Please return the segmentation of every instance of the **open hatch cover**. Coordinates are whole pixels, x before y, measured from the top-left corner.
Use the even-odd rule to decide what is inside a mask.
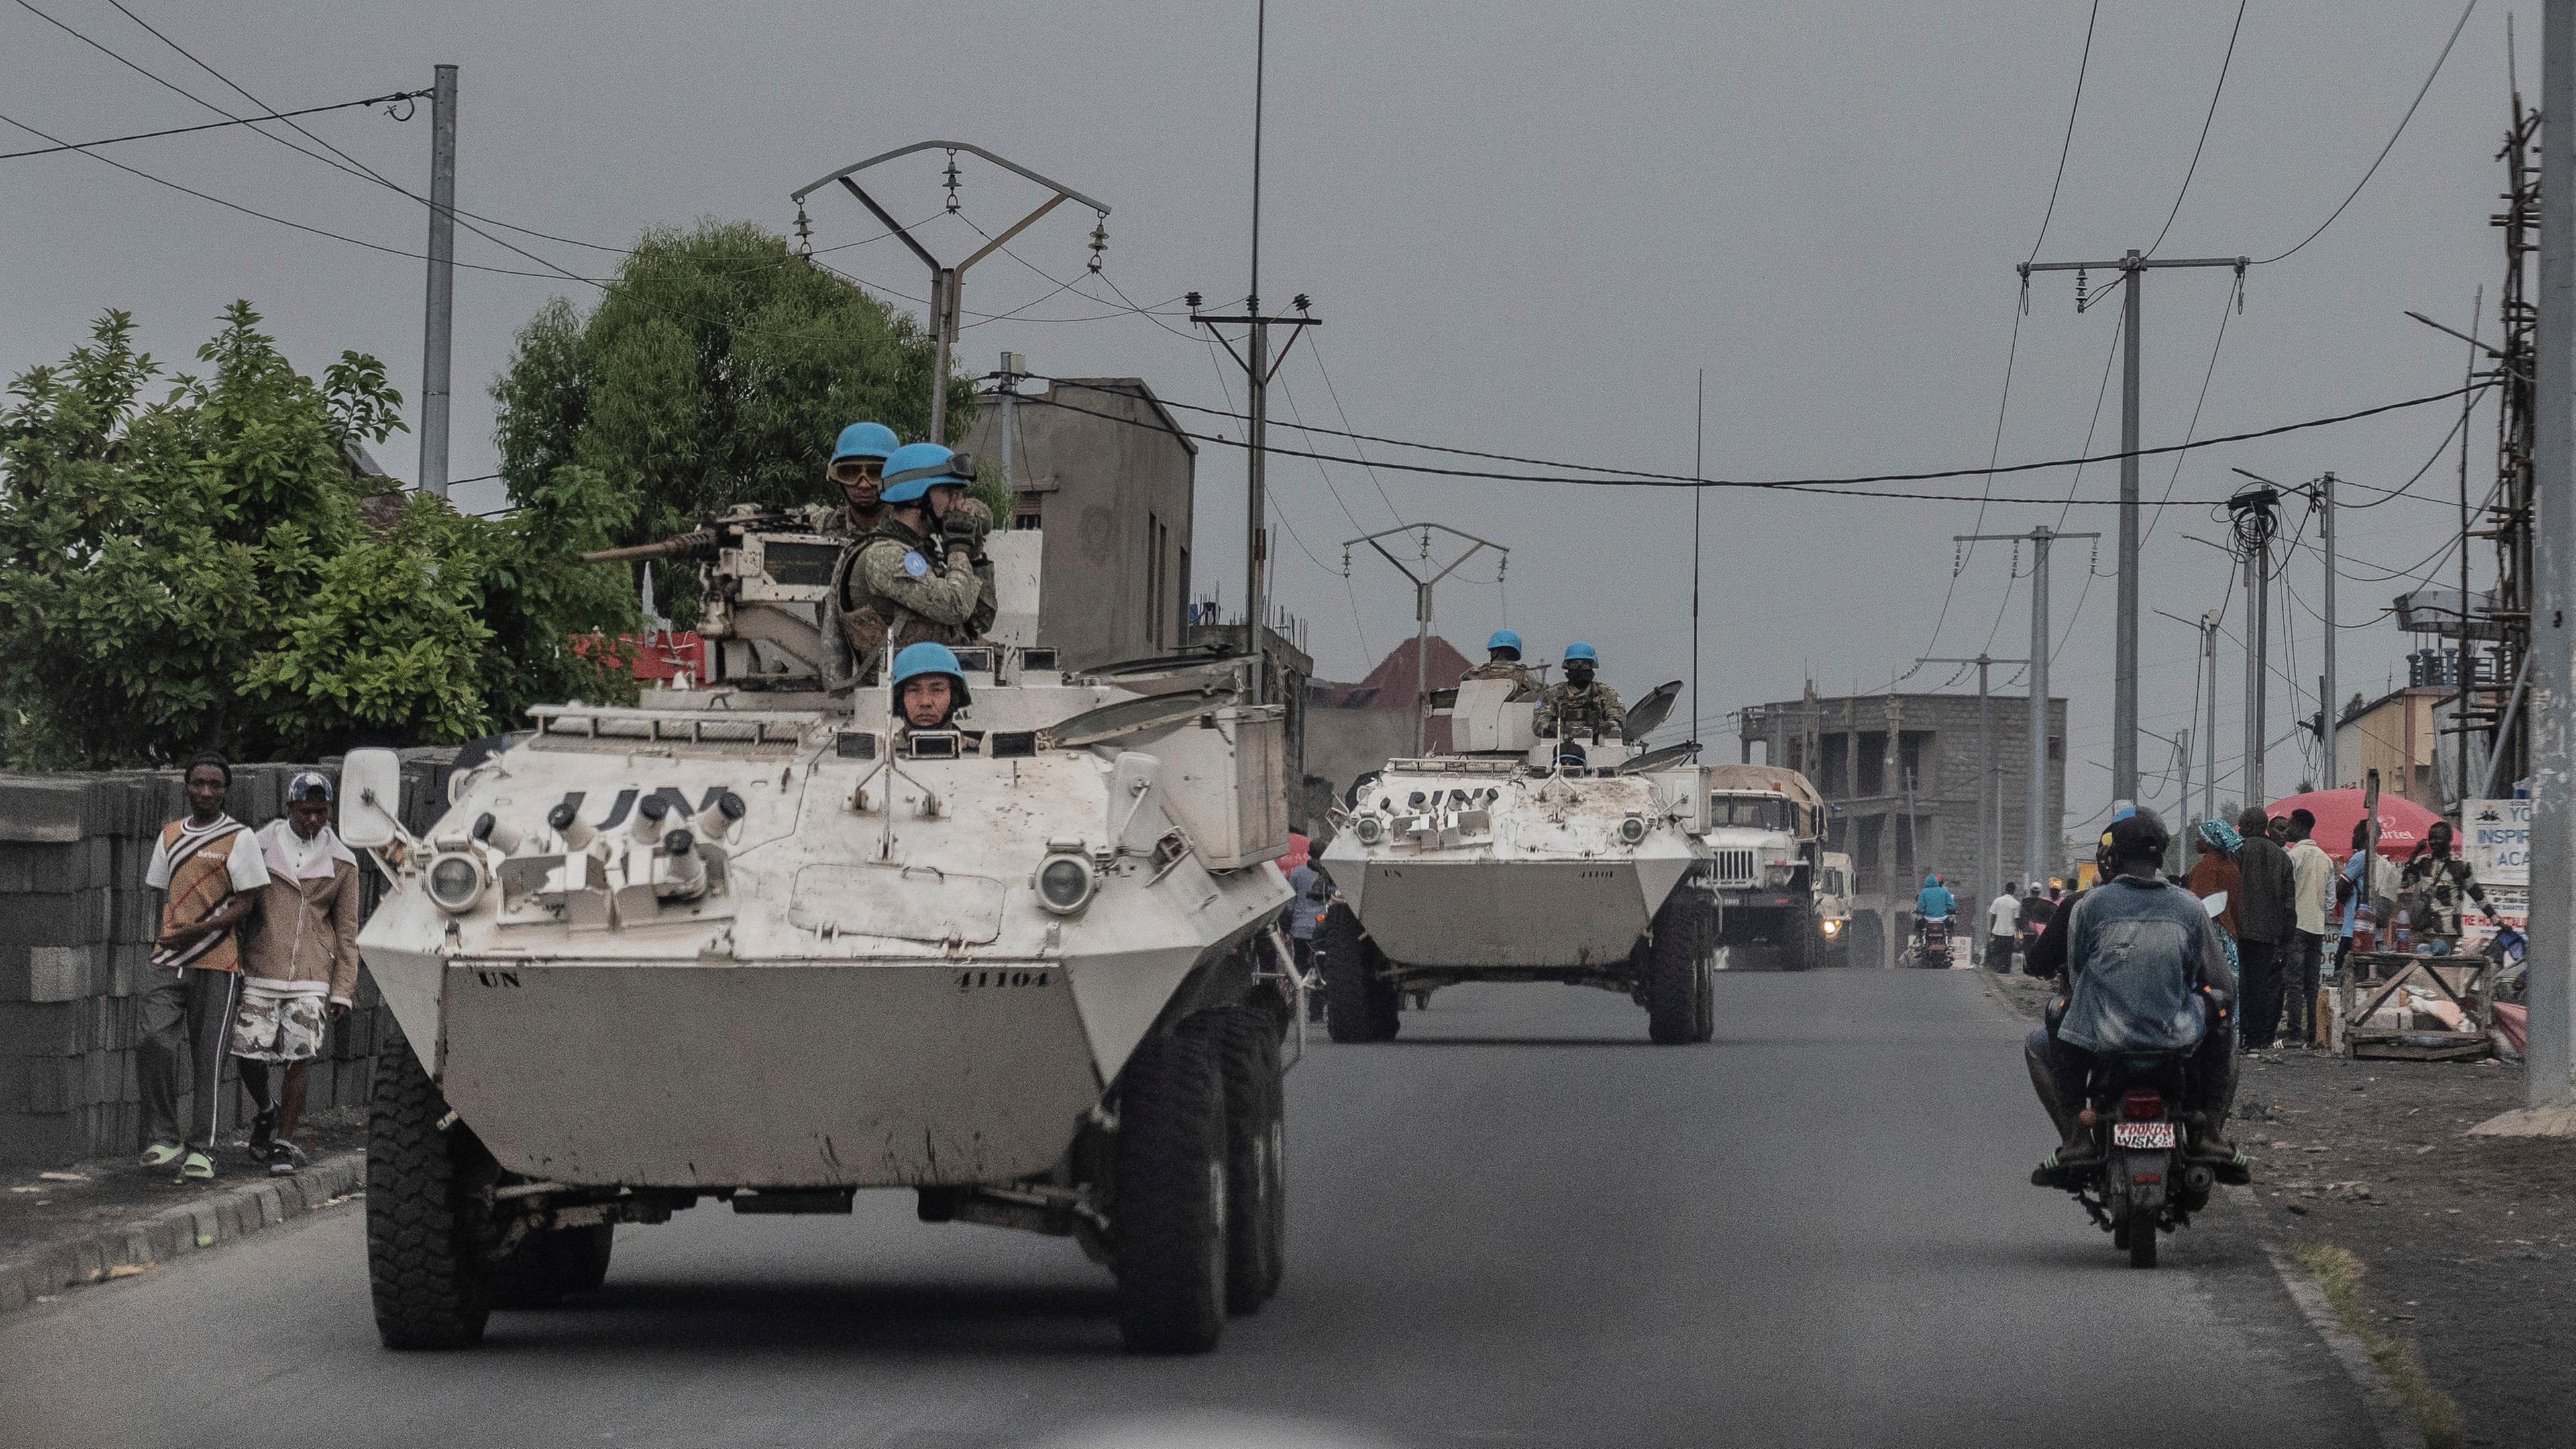
[[[1632,743],[1642,741],[1667,719],[1682,689],[1683,681],[1675,680],[1657,686],[1627,709],[1623,736]]]
[[[1186,690],[1118,701],[1075,716],[1040,731],[1042,745],[1057,748],[1079,748],[1155,728],[1170,726],[1234,701],[1233,691]]]
[[[1644,773],[1685,763],[1700,751],[1700,742],[1689,741],[1656,749],[1632,758],[1616,767],[1619,774]]]

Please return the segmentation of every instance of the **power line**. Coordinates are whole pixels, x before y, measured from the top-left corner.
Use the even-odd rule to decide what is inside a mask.
[[[1613,473],[1612,478],[1506,473],[1385,461],[1372,465],[1404,472],[1472,479],[1598,487],[1689,487],[1810,492],[1816,496],[1885,497],[1931,501],[1976,501],[1973,495],[1861,491],[1858,484],[1932,481],[1975,476],[1990,470],[1980,466],[1897,473],[1760,480],[1706,478],[1533,459],[1515,459],[1545,466]],[[1993,472],[2020,473],[2171,454],[2305,431],[2451,400],[2494,385],[2485,381],[2343,413],[2227,435],[2127,451],[1998,466]],[[2057,498],[1998,498],[1998,502],[2110,506],[2118,500]],[[1264,451],[1362,466],[1364,460],[1270,445]],[[1241,420],[1242,414],[1164,400],[1167,407]],[[1233,447],[1249,446],[1234,439],[1182,431],[1183,436]],[[1376,438],[1421,450],[1457,453],[1465,450]],[[1090,411],[1050,397],[1034,400],[1036,405]],[[1041,377],[1054,385],[1079,388],[1089,386],[1073,380]],[[1120,419],[1133,425],[1161,430],[1161,424]],[[1310,428],[1303,430],[1333,435],[1335,430]],[[2223,499],[2187,500],[2215,504]]]
[[[2170,231],[2192,181],[2223,91],[2247,6],[2247,0],[2240,0],[2217,81],[2185,176],[2166,221],[2155,239],[2143,254],[2151,257]]]
[[[254,124],[256,118],[227,120],[139,133],[133,133],[83,142],[71,142],[12,152],[0,152],[0,161],[53,154],[145,139],[151,139]],[[279,118],[323,113],[345,109],[388,105],[429,95],[429,91],[405,91],[382,96],[323,105],[276,113]]]
[[[1320,335],[1311,335],[1307,338],[1308,352],[1327,388],[1328,394],[1346,431],[1351,428],[1351,422],[1322,359]],[[1373,467],[1367,467],[1364,452],[1360,455],[1369,478],[1390,513],[1399,523],[1403,522],[1401,511],[1396,508]],[[1292,416],[1294,408],[1292,397]]]
[[[2291,248],[2256,265],[2267,265],[2284,260],[2315,240],[2339,218],[2358,196],[2393,149],[2434,82],[2461,34],[2478,0],[2469,0],[2426,79],[2386,144],[2344,200],[2317,229]]]
[[[2035,260],[2044,241],[2058,197],[2071,148],[2072,136],[2080,109],[2081,94],[2089,67],[2089,56],[2098,17],[2100,0],[2093,0],[2079,62],[2078,74],[2061,147],[2061,153],[2043,219],[2029,260]]]

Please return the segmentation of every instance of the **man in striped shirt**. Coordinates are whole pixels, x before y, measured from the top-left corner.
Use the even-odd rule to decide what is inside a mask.
[[[247,828],[223,811],[230,780],[228,762],[211,752],[189,760],[184,779],[191,815],[164,826],[147,870],[146,885],[166,892],[160,928],[141,1011],[143,1036],[137,1057],[147,1144],[140,1159],[147,1168],[179,1164],[181,1178],[213,1178],[212,1147],[217,1133],[224,1043],[238,1003],[240,953],[234,930],[250,915],[270,878],[259,848]],[[194,1097],[184,1132],[177,1106],[183,1090]],[[187,1076],[180,1074],[183,1048],[188,1060]]]

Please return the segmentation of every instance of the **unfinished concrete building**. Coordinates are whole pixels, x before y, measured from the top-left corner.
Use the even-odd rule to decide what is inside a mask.
[[[1829,847],[1854,858],[1855,963],[1892,965],[1893,947],[1911,932],[1914,897],[1925,872],[1939,871],[1971,915],[2004,882],[2028,882],[2032,873],[2026,845],[2028,702],[2024,696],[1995,693],[1988,702],[1988,724],[1981,727],[1979,701],[1973,693],[1894,693],[1822,697],[1810,686],[1803,699],[1743,707],[1740,733],[1742,761],[1786,766],[1808,775],[1829,806]],[[2065,793],[2065,699],[2048,701],[2045,838],[2055,850],[2060,839]],[[2000,877],[1983,865],[1986,844],[2001,835]],[[1982,731],[1991,774],[1979,779]],[[2043,861],[2039,874],[2063,873],[2063,861]]]

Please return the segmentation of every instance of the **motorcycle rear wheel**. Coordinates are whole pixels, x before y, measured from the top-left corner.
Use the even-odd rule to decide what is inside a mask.
[[[2127,1232],[2126,1246],[2131,1268],[2136,1269],[2151,1269],[2157,1266],[2158,1259],[2159,1235],[2156,1225],[2151,1221],[2133,1220],[2125,1225]]]

